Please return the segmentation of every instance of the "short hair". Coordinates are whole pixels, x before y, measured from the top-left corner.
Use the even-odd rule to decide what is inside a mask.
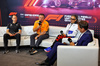
[[[16,16],[16,17],[18,16],[14,14],[15,15],[13,15],[10,17]]]
[[[45,17],[45,15],[41,13],[40,15],[39,13],[39,17],[41,15]]]
[[[78,23],[78,15],[72,15],[70,16],[74,16],[76,19],[75,23]]]
[[[88,29],[88,25],[87,21],[80,20],[82,21],[78,22],[78,24],[80,28],[84,28],[86,31]]]

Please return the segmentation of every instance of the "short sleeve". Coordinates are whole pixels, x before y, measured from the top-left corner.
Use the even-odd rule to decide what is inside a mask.
[[[35,22],[34,25],[33,29],[37,28],[38,24],[39,23]]]
[[[8,24],[7,27],[7,29],[10,29],[10,24]]]
[[[22,30],[21,24],[20,23],[18,29],[21,30]]]
[[[44,29],[44,31],[48,31],[49,27],[49,23],[47,23]]]

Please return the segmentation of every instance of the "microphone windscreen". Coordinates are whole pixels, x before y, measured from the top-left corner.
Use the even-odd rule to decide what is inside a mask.
[[[43,22],[39,21],[39,25],[41,25],[41,23]]]
[[[63,32],[63,31],[61,30],[60,32],[62,36]]]
[[[67,41],[72,42],[72,39],[70,38],[67,39],[69,40]]]

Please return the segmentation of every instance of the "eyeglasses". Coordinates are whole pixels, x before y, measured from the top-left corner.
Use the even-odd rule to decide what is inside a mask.
[[[77,20],[72,18],[71,18],[71,20]]]

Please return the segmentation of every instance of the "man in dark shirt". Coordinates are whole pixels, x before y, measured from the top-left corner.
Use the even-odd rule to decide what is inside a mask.
[[[17,22],[17,16],[15,15],[12,16],[12,20],[13,22],[9,24],[8,24],[6,32],[6,35],[5,33],[3,37],[4,37],[3,41],[4,39],[4,47],[5,49],[4,54],[8,53],[9,52],[8,47],[8,39],[16,39],[17,46],[16,47],[16,53],[19,53],[19,49],[21,37],[21,31],[22,29],[20,24],[18,23]]]

